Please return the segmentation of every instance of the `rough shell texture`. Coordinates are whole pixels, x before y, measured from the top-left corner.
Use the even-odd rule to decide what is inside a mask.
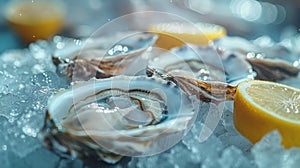
[[[275,81],[297,76],[300,70],[300,55],[292,50],[289,49],[279,44],[271,44],[267,45],[259,44],[255,44],[255,43],[239,37],[226,37],[215,40],[212,44],[213,46],[219,49],[224,51],[228,51],[238,53],[246,60],[250,63],[253,68],[257,73],[257,79],[259,79]]]
[[[100,78],[105,78],[117,75],[123,74],[127,66],[137,57],[141,55],[150,47],[154,44],[157,38],[157,35],[149,33],[135,32],[125,33],[115,35],[111,37],[103,37],[95,39],[88,39],[84,41],[67,39],[62,39],[55,41],[56,45],[56,49],[54,53],[52,58],[54,63],[57,67],[57,73],[61,76],[67,77],[73,81],[88,80],[93,77]]]
[[[166,53],[162,54],[155,58],[149,61],[148,67],[152,69],[157,69],[169,74],[178,75],[200,80],[207,81],[221,81],[235,85],[236,84],[244,80],[248,80],[254,78],[256,74],[252,70],[251,66],[246,60],[242,58],[238,55],[230,53],[224,53],[215,49],[211,47],[205,47],[199,46],[187,45],[180,48],[174,48],[170,53]]]
[[[104,79],[92,79],[86,82],[80,82],[74,85],[69,89],[61,91],[49,98],[47,116],[44,127],[41,132],[41,136],[45,143],[49,148],[63,156],[80,157],[80,158],[93,157],[99,158],[110,163],[116,163],[123,155],[130,156],[137,156],[154,154],[169,148],[179,141],[185,132],[189,129],[194,117],[197,106],[190,97],[185,94],[176,86],[169,82],[157,79],[144,77],[137,77],[120,76]],[[164,142],[171,142],[167,144]]]
[[[198,99],[204,102],[212,102],[216,104],[217,104],[226,100],[233,100],[236,92],[236,86],[234,86],[224,82],[214,81],[204,81],[199,79],[195,79],[191,77],[181,75],[164,73],[156,69],[147,68],[147,75],[150,76],[155,76],[162,79],[172,82],[178,86],[184,91],[188,94],[192,96],[196,96]]]

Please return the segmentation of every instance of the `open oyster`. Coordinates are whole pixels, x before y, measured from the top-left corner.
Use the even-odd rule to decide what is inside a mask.
[[[123,156],[137,156],[154,154],[160,152],[169,148],[179,141],[191,124],[197,107],[190,98],[176,86],[169,82],[158,79],[143,77],[137,77],[120,76],[104,79],[94,79],[84,82],[80,82],[74,85],[69,89],[61,91],[49,98],[47,114],[44,127],[41,131],[41,136],[48,148],[63,156],[70,157],[89,158],[94,157],[99,158],[109,163],[116,163]]]
[[[179,48],[175,48],[169,53],[164,53],[160,55],[149,61],[148,66],[149,69],[155,69],[172,75],[189,77],[190,78],[197,79],[205,81],[221,81],[235,85],[244,80],[254,79],[256,73],[252,69],[250,64],[244,59],[234,54],[230,53],[224,53],[215,49],[211,47],[205,47],[199,46],[187,45]]]
[[[154,44],[157,38],[157,35],[149,33],[133,32],[135,33],[124,33],[118,34],[112,37],[104,37],[97,39],[89,39],[85,41],[72,40],[60,40],[55,42],[57,46],[66,46],[56,50],[52,58],[53,62],[57,67],[57,72],[60,76],[64,76],[74,81],[91,79],[93,77],[100,78],[104,78],[122,74],[125,70],[128,65],[137,57],[146,51],[150,47]]]
[[[184,76],[179,74],[173,74],[162,72],[156,69],[150,68],[148,66],[147,71],[147,75],[150,76],[155,76],[164,80],[172,82],[178,86],[184,91],[190,95],[196,96],[198,99],[204,102],[211,102],[217,104],[224,101],[229,100],[233,100],[235,95],[237,86],[231,85],[227,83],[218,81],[205,81],[200,79],[196,79],[188,76]]]
[[[224,37],[213,41],[212,45],[219,49],[226,51],[234,52],[239,54],[246,60],[250,63],[253,68],[257,73],[257,78],[260,79],[275,81],[297,76],[300,70],[300,64],[299,66],[300,59],[300,55],[285,47],[281,45],[276,44],[262,45],[258,45],[245,39],[238,37]]]
[[[195,95],[199,99],[205,102],[211,102],[218,103],[227,100],[233,100],[235,94],[236,88],[235,86],[242,81],[247,80],[254,79],[256,73],[252,69],[250,64],[244,59],[231,53],[226,53],[216,50],[211,47],[206,47],[190,45],[187,45],[179,48],[175,48],[169,53],[164,53],[149,61],[147,69],[147,76],[155,76],[174,83],[184,91],[190,95]]]

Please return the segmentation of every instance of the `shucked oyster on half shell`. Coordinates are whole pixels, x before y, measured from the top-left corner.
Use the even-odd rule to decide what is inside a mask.
[[[149,61],[148,68],[152,68],[161,70],[166,73],[179,75],[189,77],[196,79],[207,81],[221,81],[235,85],[240,82],[244,80],[248,80],[254,78],[256,74],[252,69],[251,65],[247,61],[232,53],[224,53],[221,51],[219,51],[212,47],[208,47],[191,45],[186,45],[179,48],[175,48],[171,50],[171,52],[162,54]]]
[[[139,76],[134,77],[124,76],[118,76],[105,79],[93,79],[75,84],[69,89],[61,91],[51,97],[48,102],[47,116],[42,130],[40,135],[47,147],[60,155],[68,157],[91,158],[99,158],[109,163],[116,163],[123,156],[139,156],[155,154],[164,151],[177,143],[189,128],[193,120],[197,106],[190,97],[173,84],[156,78],[151,78]]]
[[[73,40],[61,38],[57,37],[58,40],[54,41],[56,48],[52,58],[53,62],[57,67],[57,73],[61,76],[65,77],[73,81],[88,80],[94,77],[99,78],[105,78],[117,75],[123,74],[123,73],[128,65],[133,62],[134,59],[141,55],[150,47],[154,44],[157,38],[157,35],[145,32],[128,32],[126,33],[118,33],[118,34],[106,37],[92,38],[85,40]]]
[[[299,53],[297,53],[279,44],[265,45],[259,45],[247,40],[240,37],[222,37],[224,38],[217,39],[213,41],[212,45],[217,48],[226,51],[234,52],[238,54],[250,63],[253,69],[253,70],[257,72],[257,79],[276,81],[281,80],[292,77],[296,77],[300,71],[300,57]]]
[[[236,89],[236,85],[242,81],[247,80],[254,79],[256,73],[252,71],[251,65],[246,61],[238,56],[233,54],[229,54],[218,51],[211,47],[205,47],[188,45],[190,46],[184,46],[180,48],[175,48],[169,53],[165,53],[149,61],[147,69],[147,76],[155,76],[174,83],[190,95],[194,95],[204,102],[211,102],[218,103],[227,100],[232,100],[234,97]]]

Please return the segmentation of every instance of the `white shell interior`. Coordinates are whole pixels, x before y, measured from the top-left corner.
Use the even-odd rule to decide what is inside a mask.
[[[53,95],[49,100],[48,105],[48,110],[52,118],[58,127],[59,131],[70,133],[79,137],[75,139],[81,140],[80,136],[87,136],[94,141],[94,146],[100,146],[116,154],[131,156],[152,155],[168,149],[180,141],[182,137],[191,127],[198,111],[198,101],[192,99],[178,88],[171,83],[162,80],[140,76],[134,77],[120,76],[98,80],[94,79],[73,85],[71,88]],[[84,124],[78,129],[73,129],[73,127],[63,128],[63,118],[67,113],[71,105],[96,92],[108,88],[120,88],[125,90],[132,89],[142,89],[156,92],[163,96],[166,102],[168,114],[166,119],[157,124],[134,129],[110,130],[92,130],[84,129]],[[93,121],[93,128],[101,127],[102,122],[95,122],[94,118],[91,116],[90,120]],[[91,144],[91,142],[86,142],[84,137],[83,139],[82,138],[83,143]],[[88,120],[90,118],[84,118]],[[91,123],[87,124],[90,126]]]
[[[132,89],[137,89],[152,90],[160,93],[165,98],[168,109],[168,114],[173,117],[178,115],[189,116],[193,116],[195,111],[193,103],[186,94],[182,93],[179,88],[178,88],[172,84],[156,79],[149,78],[143,77],[137,77],[119,76],[111,78],[99,80],[95,79],[91,79],[90,81],[80,83],[73,85],[68,89],[60,92],[54,95],[49,99],[48,104],[48,110],[52,118],[59,127],[63,121],[63,117],[68,114],[67,113],[71,105],[96,92],[104,89],[111,88],[120,88],[125,90]]]

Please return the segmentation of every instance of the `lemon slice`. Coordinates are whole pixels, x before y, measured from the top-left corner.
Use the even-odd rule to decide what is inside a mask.
[[[6,20],[9,24],[26,43],[34,42],[39,39],[47,39],[59,32],[62,28],[64,20],[64,10],[62,4],[58,1],[48,1],[44,0],[36,1],[28,1],[13,1],[7,4],[5,8],[5,12],[4,12]]]
[[[277,129],[281,134],[283,139],[282,144],[287,148],[295,146],[300,146],[300,89],[295,88],[281,84],[275,83],[274,82],[260,81],[253,80],[245,82],[239,84],[237,90],[234,100],[234,123],[238,131],[252,142],[254,143],[258,141],[266,134],[273,130]]]
[[[159,37],[156,43],[156,46],[165,49],[169,49],[182,46],[185,43],[190,43],[198,45],[207,45],[209,41],[226,35],[226,29],[223,27],[218,25],[206,23],[194,23],[196,24],[188,23],[172,22],[170,23],[162,23],[154,25],[150,27],[150,31],[159,35]]]

